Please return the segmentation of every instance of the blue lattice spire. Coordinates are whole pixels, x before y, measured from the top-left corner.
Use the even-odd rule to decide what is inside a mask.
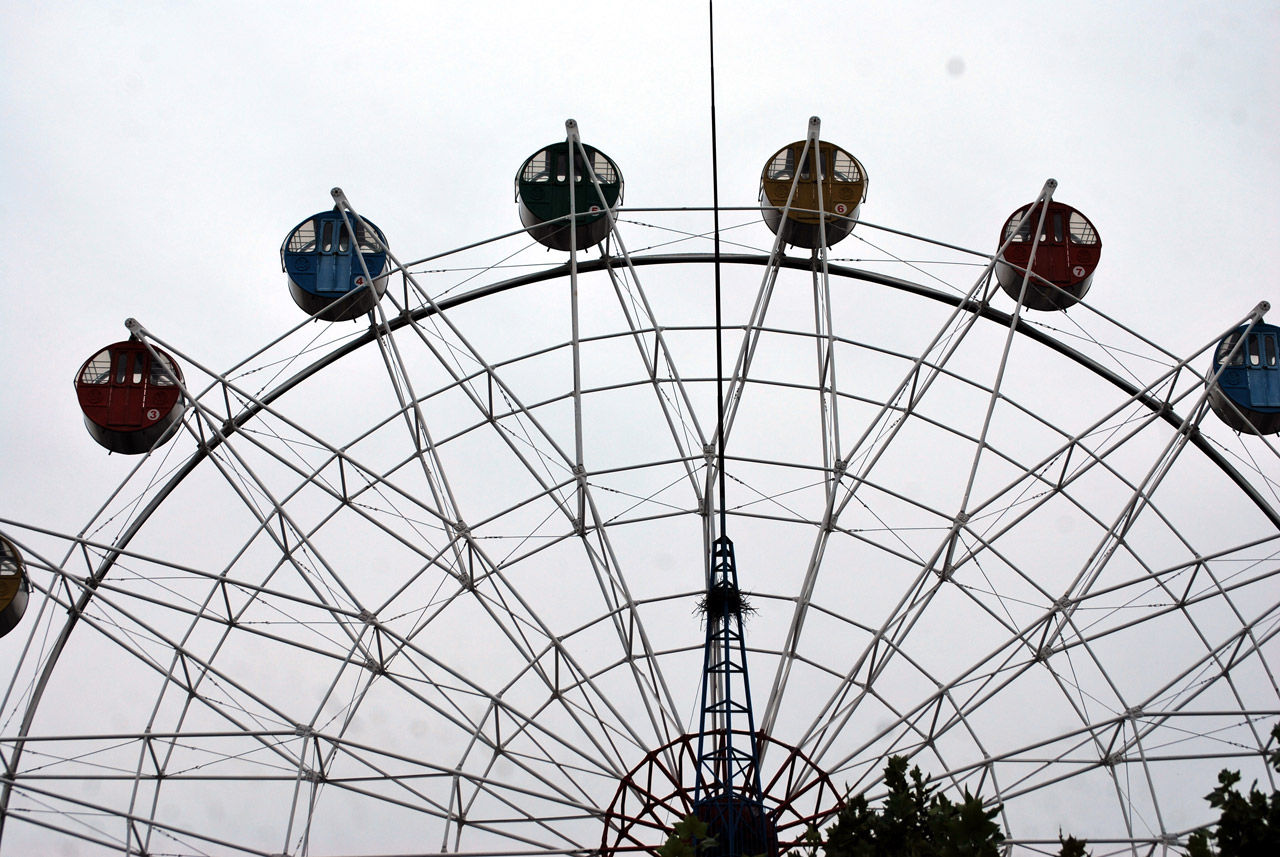
[[[717,844],[707,853],[719,857],[748,857],[777,854],[777,833],[763,806],[759,767],[759,751],[752,709],[742,615],[747,606],[739,590],[733,543],[723,534],[712,543],[711,571],[705,598],[706,633],[694,811],[707,825]]]

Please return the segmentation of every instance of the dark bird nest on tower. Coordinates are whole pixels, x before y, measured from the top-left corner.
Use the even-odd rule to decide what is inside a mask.
[[[735,616],[744,621],[758,611],[751,603],[749,595],[732,586],[722,584],[710,587],[699,600],[693,611],[705,621],[718,622],[724,616]]]

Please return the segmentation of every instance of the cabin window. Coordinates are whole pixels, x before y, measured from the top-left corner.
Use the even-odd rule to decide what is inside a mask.
[[[111,356],[109,350],[103,350],[90,359],[82,372],[80,379],[82,384],[103,385],[110,383],[111,373]]]
[[[1052,239],[1054,243],[1060,245],[1064,242],[1063,217],[1062,212],[1054,212],[1052,215]]]
[[[350,248],[350,235],[345,223],[339,226],[338,252],[344,254],[348,252]]]
[[[131,376],[131,384],[136,385],[141,383],[143,375],[143,365],[146,359],[144,354],[138,352],[133,355],[133,364]]]
[[[1072,211],[1068,223],[1070,238],[1073,243],[1084,245],[1093,245],[1098,243],[1098,236],[1092,224],[1078,212]]]
[[[316,228],[314,220],[308,220],[297,228],[290,237],[286,251],[295,253],[306,252],[314,252],[316,245]]]
[[[171,386],[175,385],[176,368],[165,356],[157,352],[150,364],[149,383],[154,386]]]
[[[333,232],[334,222],[327,220],[322,223],[320,246],[321,252],[327,253],[331,253],[333,248]]]
[[[1027,213],[1028,209],[1022,209],[1015,213],[1008,221],[1005,233],[1005,239],[1010,240],[1014,243],[1025,243],[1031,240],[1032,223],[1030,218],[1019,228],[1019,223]]]
[[[617,183],[617,173],[611,161],[600,152],[593,152],[592,157],[593,169],[596,175],[597,180],[603,185],[611,185]]]
[[[839,182],[860,182],[862,177],[857,161],[850,155],[842,150],[835,149],[833,153],[833,166],[832,173],[835,180]]]
[[[521,181],[527,183],[542,183],[549,182],[551,177],[549,162],[549,153],[546,149],[529,158],[521,174]]]
[[[358,223],[355,226],[357,241],[357,245],[362,252],[367,253],[375,253],[381,251],[381,244],[376,235],[374,230]]]
[[[769,165],[768,178],[772,180],[789,180],[794,176],[795,154],[793,149],[788,147],[776,155]]]
[[[1265,355],[1265,364],[1269,367],[1275,367],[1277,364],[1277,351],[1276,338],[1271,335],[1267,334],[1262,336]]]
[[[121,352],[116,354],[116,364],[115,383],[119,385],[124,383],[127,376],[127,366],[129,356],[127,352]]]
[[[1234,332],[1229,335],[1220,343],[1217,356],[1217,363],[1236,366],[1243,365],[1244,361],[1244,352],[1245,350],[1243,346],[1239,349],[1229,362],[1226,359],[1240,339],[1240,332]]]

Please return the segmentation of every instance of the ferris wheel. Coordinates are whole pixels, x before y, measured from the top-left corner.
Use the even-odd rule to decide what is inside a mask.
[[[1094,854],[1162,852],[1211,819],[1201,797],[1223,765],[1254,770],[1280,712],[1276,633],[1280,625],[1280,463],[1270,439],[1277,334],[1254,306],[1207,322],[1201,350],[1175,355],[1108,315],[1098,229],[1045,184],[975,251],[864,221],[868,171],[852,154],[821,139],[817,122],[764,163],[758,206],[627,210],[620,166],[569,132],[528,159],[515,176],[522,230],[414,260],[344,192],[284,238],[281,286],[309,317],[225,371],[182,349],[182,334],[128,320],[129,338],[89,358],[76,378],[91,435],[115,452],[145,453],[81,533],[57,534],[6,517],[0,524],[8,678],[0,711],[0,855],[78,846],[86,854],[651,854],[686,813],[740,812],[745,854],[784,850],[829,818],[851,791],[875,798],[887,758],[905,754],[949,793],[966,789],[1002,806],[998,819],[1017,853],[1056,852],[1059,830],[1089,840]]]

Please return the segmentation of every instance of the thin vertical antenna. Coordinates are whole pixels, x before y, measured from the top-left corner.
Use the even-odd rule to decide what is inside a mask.
[[[719,533],[723,538],[726,534],[725,422],[724,381],[722,345],[721,258],[719,211],[717,137],[715,91],[714,36],[714,0],[709,0],[709,50],[711,149],[713,189],[713,227],[717,386],[717,449]]]

